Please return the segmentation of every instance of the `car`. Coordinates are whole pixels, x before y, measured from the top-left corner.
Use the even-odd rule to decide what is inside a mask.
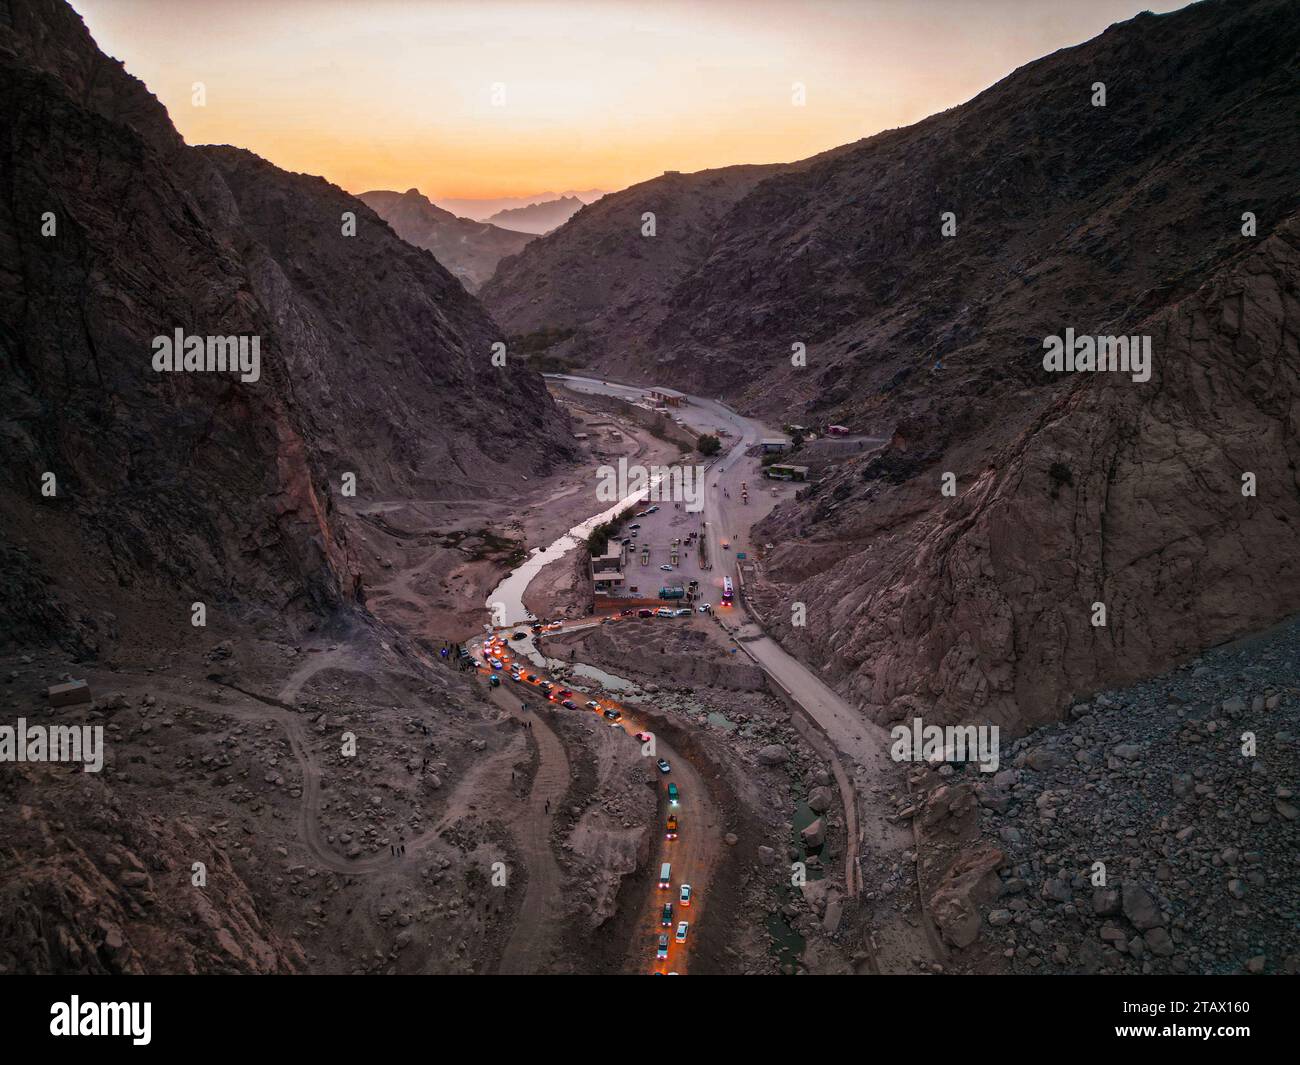
[[[574,701],[570,700],[564,700],[561,705],[567,709],[575,710],[579,709],[578,705]]]
[[[517,631],[512,634],[512,639],[517,640],[522,640],[527,638],[527,634],[523,631]]]
[[[629,530],[630,531],[634,532],[638,531],[641,527],[639,523],[634,523],[628,526]]]
[[[665,933],[660,935],[658,938],[656,957],[660,960],[666,959],[668,955],[669,939],[669,935]]]
[[[489,681],[491,687],[499,687],[500,683],[500,678],[494,674],[490,676]]]
[[[657,512],[661,509],[658,505],[654,505],[647,509],[646,514],[652,514]]]
[[[661,571],[670,572],[674,569],[670,564],[661,564],[659,568]]]
[[[586,707],[591,710],[595,711],[600,709],[600,703],[594,700],[591,700],[586,703]]]
[[[692,886],[687,883],[680,884],[679,901],[680,905],[684,907],[690,905],[692,890]]]
[[[493,660],[490,667],[494,670],[501,670],[503,666],[500,660]]]
[[[661,607],[654,611],[655,616],[660,617],[673,617],[673,611],[665,607]]]
[[[549,682],[543,681],[538,684],[539,689],[549,695],[554,686]]]
[[[661,758],[657,760],[657,769],[663,774],[668,774],[671,770],[671,765],[666,759]]]
[[[679,608],[672,611],[673,616],[678,617],[688,617],[692,615],[692,610],[688,607],[684,608]]]
[[[684,943],[687,937],[689,926],[689,921],[680,921],[677,927],[675,937],[676,942],[680,943]]]
[[[711,612],[712,608],[710,604],[705,603],[698,606],[698,612],[707,614]]]
[[[603,716],[607,719],[613,721],[617,721],[621,719],[621,713],[617,710],[612,708],[603,710]]]
[[[562,700],[567,698],[571,696],[572,692],[566,689],[561,689],[557,694],[557,698]]]
[[[652,735],[646,732],[637,732],[634,737],[637,741],[643,743],[652,741]]]
[[[536,683],[538,679],[536,675],[531,674],[527,674],[525,678],[528,683]]]
[[[648,608],[642,608],[637,610],[637,616],[640,618],[648,618],[654,616],[654,611]]]
[[[661,926],[666,927],[670,927],[673,919],[673,905],[671,901],[664,904],[661,913]]]

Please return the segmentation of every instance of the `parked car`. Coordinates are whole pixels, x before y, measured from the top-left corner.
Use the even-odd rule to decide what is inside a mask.
[[[671,770],[671,764],[666,760],[661,758],[657,760],[657,769],[663,774],[668,774]]]
[[[679,902],[682,907],[689,906],[692,892],[691,884],[686,883],[680,884]]]
[[[640,618],[648,618],[654,616],[654,611],[648,608],[642,608],[637,610],[637,616]]]
[[[637,732],[634,737],[637,741],[642,743],[649,742],[652,738],[651,734],[644,732]]]
[[[676,942],[680,943],[684,943],[687,937],[689,926],[689,922],[685,921],[680,921],[677,927],[675,937]]]
[[[567,709],[575,710],[579,709],[578,705],[574,701],[570,700],[564,700],[561,705]]]
[[[600,709],[600,705],[596,700],[591,700],[586,703],[587,708],[594,711]]]
[[[666,959],[668,955],[669,937],[667,933],[659,935],[656,956],[660,960]]]
[[[661,571],[670,572],[674,569],[670,564],[661,564],[659,568]]]
[[[612,708],[604,710],[603,715],[606,719],[613,721],[617,721],[621,719],[621,713],[617,710]]]
[[[699,613],[711,613],[712,609],[711,605],[707,603],[703,603],[698,608]]]
[[[661,607],[654,611],[655,616],[662,617],[673,617],[673,611],[665,607]]]
[[[673,904],[669,902],[664,904],[661,913],[661,926],[666,927],[670,927],[673,919]]]

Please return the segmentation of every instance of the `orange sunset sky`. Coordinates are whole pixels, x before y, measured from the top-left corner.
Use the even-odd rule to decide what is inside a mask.
[[[323,175],[351,192],[417,187],[434,198],[510,196],[596,187],[612,191],[672,169],[688,171],[733,164],[795,160],[959,104],[1031,59],[1087,39],[1142,10],[1161,12],[1185,6],[1185,0],[873,0],[798,3],[757,0],[595,2],[455,0],[72,0],[101,47],[149,85],[189,143],[231,143],[250,149],[287,169]],[[206,107],[191,105],[192,83],[206,84]],[[792,106],[792,83],[806,84],[806,107]],[[504,106],[493,106],[493,83],[505,85]]]

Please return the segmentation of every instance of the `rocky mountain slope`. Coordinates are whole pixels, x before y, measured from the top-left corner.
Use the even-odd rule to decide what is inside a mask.
[[[320,179],[288,174],[235,149],[188,149],[148,89],[99,52],[74,11],[56,0],[25,0],[0,11],[0,90],[8,119],[0,166],[0,271],[3,473],[0,641],[57,641],[90,652],[134,619],[188,626],[192,600],[233,611],[331,611],[362,596],[336,509],[344,473],[356,473],[358,498],[421,492],[491,494],[506,460],[541,469],[567,453],[566,427],[537,376],[523,367],[493,368],[489,356],[500,331],[433,256],[404,244],[368,207]],[[246,383],[230,372],[155,372],[155,336],[259,337],[260,379]],[[356,237],[342,235],[346,210],[357,214]]]
[[[516,208],[504,209],[491,216],[488,220],[498,226],[538,235],[550,232],[566,222],[584,206],[584,202],[575,196],[566,196],[558,199],[550,200]]]
[[[501,258],[518,253],[529,241],[535,230],[520,228],[516,231],[503,222],[481,222],[459,217],[437,206],[413,188],[404,193],[379,190],[361,193],[358,197],[384,219],[404,241],[432,252],[437,260],[459,279],[469,292],[475,292],[493,273]]]
[[[961,107],[760,179],[687,241],[670,229],[677,201],[660,202],[657,240],[629,236],[632,222],[590,210],[502,265],[483,295],[508,330],[576,327],[570,347],[595,369],[731,398],[748,410],[813,426],[838,422],[893,438],[882,454],[851,458],[756,531],[771,601],[807,603],[807,625],[778,633],[882,722],[909,715],[913,706],[947,717],[997,721],[1016,728],[1054,718],[1072,694],[1135,678],[1300,608],[1296,526],[1297,218],[1300,202],[1300,20],[1295,0],[1207,1],[1166,16],[1141,15],[1084,44],[1031,63]],[[1149,382],[1121,374],[1046,373],[1043,340],[1069,329],[1081,335],[1150,335],[1154,354]],[[599,276],[586,303],[568,287],[573,275]],[[655,284],[637,253],[673,263]],[[1243,474],[1254,473],[1259,494],[1242,496]],[[943,473],[955,474],[955,497],[941,494]],[[791,363],[794,344],[806,345],[806,367]],[[1106,625],[1092,625],[1096,602],[1107,606]],[[944,212],[952,212],[956,233],[944,236]],[[669,194],[674,178],[650,184]]]
[[[496,274],[482,289],[479,296],[511,335],[525,335],[546,329],[577,334],[563,345],[564,353],[611,368],[624,350],[644,351],[643,337],[651,335],[669,310],[668,298],[680,280],[701,264],[710,250],[713,230],[720,217],[775,167],[739,166],[687,175],[669,174],[606,196],[580,212],[564,226],[499,264]],[[645,213],[655,214],[656,237],[642,237]]]

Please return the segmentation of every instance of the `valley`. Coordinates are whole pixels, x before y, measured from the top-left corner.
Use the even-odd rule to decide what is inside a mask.
[[[761,38],[737,38],[720,109],[756,69],[780,72],[725,127],[708,108],[688,112],[719,144],[700,169],[680,169],[699,130],[678,118],[671,145],[650,138],[656,110],[575,82],[557,110],[547,92],[609,50],[694,42],[669,11],[591,44],[555,5],[538,5],[583,44],[566,65],[537,45],[506,82],[455,82],[464,55],[511,54],[528,35],[471,33],[495,7],[388,11],[374,38],[355,32],[357,11],[313,7],[310,37],[322,57],[286,105],[301,40],[232,7],[219,13],[233,54],[260,57],[268,103],[241,148],[216,136],[245,111],[213,74],[211,103],[176,104],[183,64],[149,86],[132,72],[152,21],[65,0],[0,3],[0,441],[0,973],[45,976],[811,975],[1232,977],[1299,973],[1300,535],[1300,22],[1294,0],[1205,0],[1175,11],[1134,11],[1086,39],[1030,19],[1046,44],[965,101],[896,127],[861,117],[827,149],[799,132],[864,105],[857,97],[787,117],[785,66],[736,61]],[[636,180],[610,180],[625,114],[647,127]],[[734,163],[749,123],[792,151]],[[339,173],[299,170],[326,126]],[[380,151],[345,152],[370,122],[388,138]],[[872,39],[851,4],[837,13],[860,50]],[[345,92],[384,84],[382,117]],[[639,90],[659,66],[625,63]],[[331,122],[310,121],[325,83]]]

